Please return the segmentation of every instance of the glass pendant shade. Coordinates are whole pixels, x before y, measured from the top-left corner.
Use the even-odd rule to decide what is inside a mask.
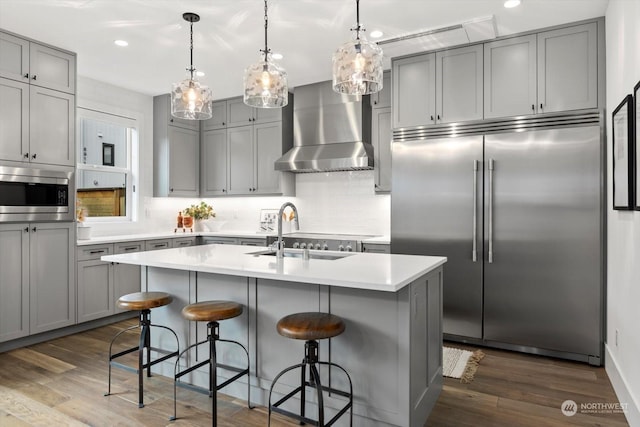
[[[213,101],[212,91],[207,87],[201,84],[194,78],[189,75],[186,79],[179,83],[173,85],[173,89],[171,95],[171,115],[177,118],[192,120],[206,120],[212,117],[212,99]]]
[[[288,91],[287,74],[285,70],[273,61],[270,54],[265,55],[261,53],[259,61],[247,67],[244,76],[244,103],[250,106],[260,108],[280,108],[288,105]]]
[[[383,88],[383,53],[381,48],[375,43],[369,42],[359,29],[359,31],[354,31],[354,38],[340,46],[335,52],[333,56],[333,88],[335,92],[352,95],[365,95],[378,92]]]

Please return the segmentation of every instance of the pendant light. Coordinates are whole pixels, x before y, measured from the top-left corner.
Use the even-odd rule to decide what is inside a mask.
[[[196,80],[195,75],[196,70],[193,64],[193,23],[200,20],[199,14],[191,13],[183,13],[183,19],[190,23],[190,66],[186,70],[188,74],[187,78],[181,82],[173,85],[173,89],[171,95],[171,115],[177,118],[192,120],[205,120],[212,117],[212,93],[209,88],[201,84]]]
[[[279,108],[288,105],[288,93],[287,74],[285,70],[273,61],[270,50],[267,43],[268,19],[267,10],[267,0],[264,0],[264,39],[265,43],[264,48],[260,50],[260,60],[246,68],[244,76],[244,103],[250,106],[260,108]]]
[[[356,27],[351,29],[354,38],[340,46],[333,55],[333,88],[335,92],[352,95],[364,95],[379,92],[383,86],[383,53],[381,48],[376,44],[368,41],[363,33],[366,29],[360,24],[359,7],[359,0],[356,0]]]

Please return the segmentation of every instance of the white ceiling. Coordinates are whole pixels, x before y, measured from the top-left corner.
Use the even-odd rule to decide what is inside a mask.
[[[207,74],[200,80],[212,88],[215,99],[241,95],[244,68],[258,59],[258,51],[264,44],[263,0],[0,0],[0,28],[78,53],[78,74],[151,95],[169,92],[173,83],[183,79],[189,62],[189,26],[182,18],[182,12],[195,12],[201,16],[201,22],[194,24],[194,66]],[[376,29],[384,31],[383,39],[414,32],[439,28],[493,15],[499,36],[596,17],[604,16],[609,0],[523,0],[519,8],[505,9],[502,0],[361,0],[360,5],[361,21],[369,31]],[[331,56],[337,46],[350,38],[349,28],[355,23],[355,0],[269,0],[269,48],[284,55],[280,63],[288,71],[290,87],[331,79]],[[112,43],[117,39],[128,40],[129,46],[121,49]]]

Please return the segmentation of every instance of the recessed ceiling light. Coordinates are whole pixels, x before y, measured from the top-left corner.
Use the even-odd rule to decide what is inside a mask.
[[[196,71],[196,75],[199,77],[201,77],[205,76],[205,72],[201,71]]]
[[[128,46],[129,43],[127,41],[123,40],[116,40],[115,39],[114,44],[121,47],[125,47]]]
[[[281,60],[283,57],[284,56],[280,53],[273,53],[272,56],[273,59],[277,60]]]
[[[504,3],[504,7],[507,8],[513,8],[519,6],[521,2],[521,0],[506,0]]]
[[[379,30],[375,30],[370,33],[371,38],[379,38],[383,36],[383,32]]]

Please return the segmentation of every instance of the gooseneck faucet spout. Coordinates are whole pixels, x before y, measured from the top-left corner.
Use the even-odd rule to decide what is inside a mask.
[[[276,258],[284,258],[284,243],[282,237],[282,219],[284,211],[287,207],[291,207],[294,213],[295,229],[299,231],[299,219],[298,212],[296,207],[293,203],[289,202],[285,202],[281,207],[278,214],[278,239],[276,242]]]

